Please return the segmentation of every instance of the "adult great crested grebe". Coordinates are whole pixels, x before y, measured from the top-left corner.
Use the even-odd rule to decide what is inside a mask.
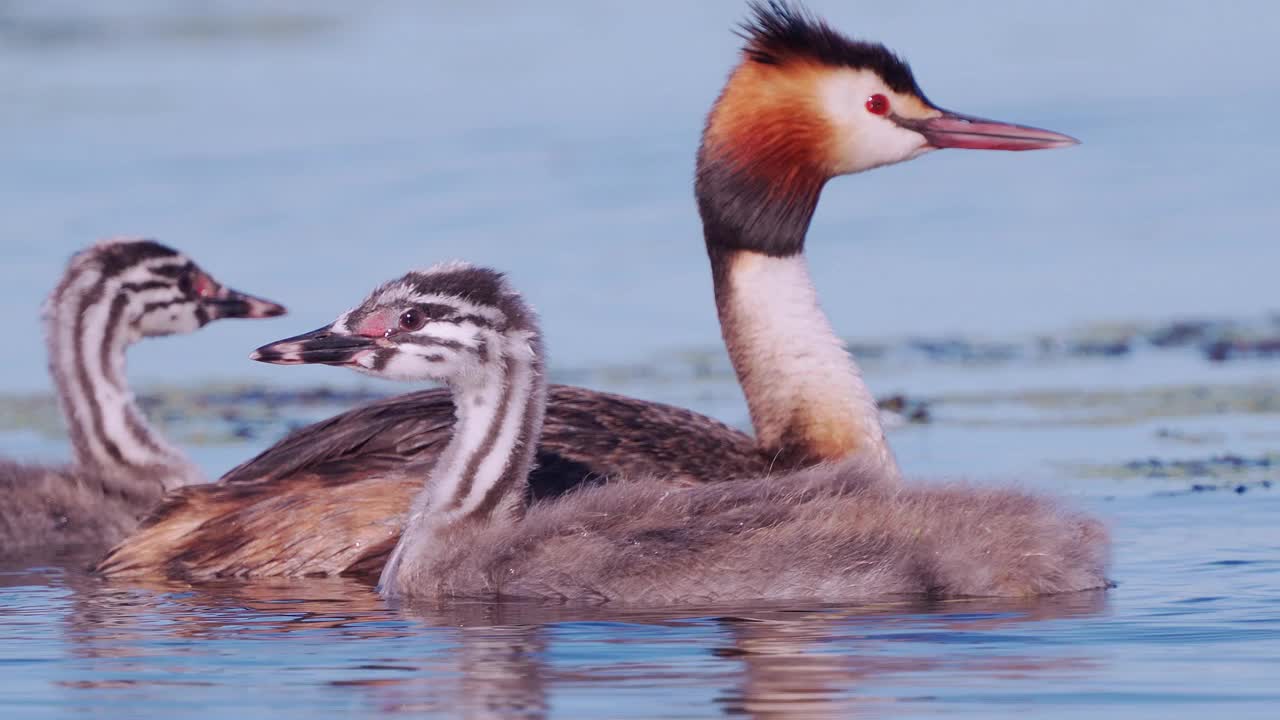
[[[141,338],[192,332],[220,318],[267,318],[284,314],[283,306],[223,287],[184,255],[152,240],[114,239],[98,243],[74,255],[44,308],[50,370],[74,451],[74,464],[60,467],[26,464],[0,459],[0,560],[38,556],[46,558],[73,552],[101,552],[133,530],[143,515],[169,490],[202,480],[201,474],[180,451],[170,446],[147,422],[126,382],[125,359],[127,348]]]
[[[368,298],[328,327],[259,348],[256,359],[283,364],[318,363],[343,366],[388,379],[444,382],[453,394],[457,417],[450,439],[431,467],[399,468],[397,474],[416,477],[420,484],[401,538],[380,578],[383,595],[419,597],[515,597],[656,604],[765,599],[851,600],[889,595],[964,596],[1019,596],[1104,588],[1109,544],[1101,524],[1026,493],[988,488],[899,484],[871,456],[769,477],[677,488],[631,479],[585,489],[526,507],[525,492],[546,407],[544,359],[537,317],[498,272],[453,262],[413,273],[379,287]]]
[[[697,159],[696,191],[725,342],[748,401],[756,439],[682,408],[553,384],[529,490],[532,499],[557,495],[586,481],[614,476],[657,476],[682,484],[855,457],[865,458],[890,477],[898,474],[869,390],[819,306],[803,256],[805,234],[822,186],[829,178],[903,161],[943,147],[1018,150],[1059,147],[1075,141],[1058,133],[960,116],[937,108],[923,97],[906,63],[879,44],[851,40],[789,5],[753,4],[753,18],[743,27],[744,52],[708,117]],[[449,440],[454,409],[447,391],[429,390],[376,402],[303,429],[227,474],[217,485],[174,493],[138,533],[115,550],[99,568],[108,574],[159,573],[185,578],[326,574],[377,574],[398,537],[405,507],[417,490],[417,481],[397,482],[400,465],[432,464]]]

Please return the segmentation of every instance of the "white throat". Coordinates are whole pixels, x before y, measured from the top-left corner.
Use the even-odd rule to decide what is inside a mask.
[[[809,463],[858,455],[874,458],[895,474],[898,469],[881,427],[878,407],[857,366],[820,307],[804,256],[775,257],[748,251],[738,251],[728,256],[724,289],[718,298],[724,335],[734,365],[743,386],[760,445],[768,451],[796,447],[805,457],[795,458]]]

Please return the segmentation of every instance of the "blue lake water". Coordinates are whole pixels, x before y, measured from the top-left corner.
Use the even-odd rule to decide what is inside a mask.
[[[909,475],[1020,483],[1056,493],[1107,518],[1115,537],[1114,591],[1032,601],[818,607],[715,607],[662,611],[511,606],[391,607],[362,586],[338,581],[196,587],[103,585],[74,568],[4,568],[0,575],[0,713],[5,717],[275,717],[407,713],[485,717],[772,717],[1084,715],[1273,717],[1280,702],[1280,495],[1266,483],[1280,482],[1280,382],[1275,358],[1211,363],[1193,348],[961,361],[905,351],[919,337],[1037,346],[1037,337],[1107,339],[1131,324],[1219,316],[1270,327],[1280,255],[1274,118],[1280,110],[1280,10],[1269,3],[1074,2],[1068,9],[1002,0],[976,4],[814,2],[835,26],[889,43],[909,58],[930,98],[947,108],[1063,130],[1085,142],[1067,151],[1021,154],[951,152],[829,184],[808,248],[824,304],[843,335],[896,352],[862,355],[872,388],[928,400],[932,422],[897,427],[890,437]],[[41,459],[67,456],[46,401],[29,415],[29,396],[48,393],[37,310],[69,254],[102,235],[147,234],[185,250],[223,281],[289,304],[289,318],[215,325],[195,335],[142,344],[131,355],[131,377],[141,389],[364,384],[327,368],[258,367],[243,358],[257,344],[326,323],[380,280],[441,259],[462,258],[503,268],[542,312],[556,378],[681,404],[744,426],[745,408],[723,360],[690,180],[701,119],[733,61],[741,2],[347,3],[0,2],[0,301],[9,334],[0,385],[0,453]],[[298,423],[337,408],[287,408],[242,436],[182,395],[164,428],[214,477]]]

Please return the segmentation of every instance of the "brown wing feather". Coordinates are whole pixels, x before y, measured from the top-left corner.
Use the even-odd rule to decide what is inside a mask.
[[[136,534],[117,547],[98,565],[98,571],[115,576],[160,574],[180,579],[351,574],[376,577],[399,536],[404,512],[452,430],[453,407],[447,391],[430,390],[378,401],[297,431],[257,457],[230,471],[218,484],[186,487],[169,495]],[[768,463],[750,436],[699,414],[671,406],[566,386],[552,386],[536,468],[529,479],[533,499],[556,496],[575,487],[619,476],[650,476],[681,484],[767,472]]]
[[[226,473],[218,483],[228,485],[261,484],[299,473],[316,472],[323,474],[351,471],[350,464],[357,461],[365,473],[394,469],[424,454],[434,458],[438,443],[447,442],[453,423],[453,405],[449,391],[442,389],[432,389],[375,401],[297,430],[270,448]]]

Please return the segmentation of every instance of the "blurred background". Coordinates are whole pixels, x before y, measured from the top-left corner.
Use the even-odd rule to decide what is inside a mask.
[[[38,308],[71,252],[103,236],[142,233],[181,248],[227,283],[286,302],[293,315],[272,323],[222,324],[190,337],[143,344],[132,356],[137,381],[233,377],[287,382],[348,380],[326,369],[258,367],[243,359],[260,342],[325,323],[381,280],[440,259],[461,258],[505,269],[542,310],[556,367],[626,362],[720,344],[690,179],[701,123],[737,53],[731,26],[745,15],[744,2],[285,2],[223,0],[215,2],[6,0],[0,6],[0,234],[4,264],[0,304],[13,338],[39,338]],[[1050,331],[1092,322],[1260,312],[1274,307],[1273,283],[1280,258],[1273,172],[1280,162],[1272,126],[1280,109],[1276,9],[1272,3],[1079,2],[1065,11],[1008,0],[968,3],[811,1],[809,5],[839,28],[883,41],[909,59],[925,91],[943,107],[1061,130],[1084,140],[1069,151],[1017,154],[950,151],[828,185],[809,243],[819,290],[839,330],[851,337]],[[6,356],[0,390],[43,388],[43,354],[34,342]]]

